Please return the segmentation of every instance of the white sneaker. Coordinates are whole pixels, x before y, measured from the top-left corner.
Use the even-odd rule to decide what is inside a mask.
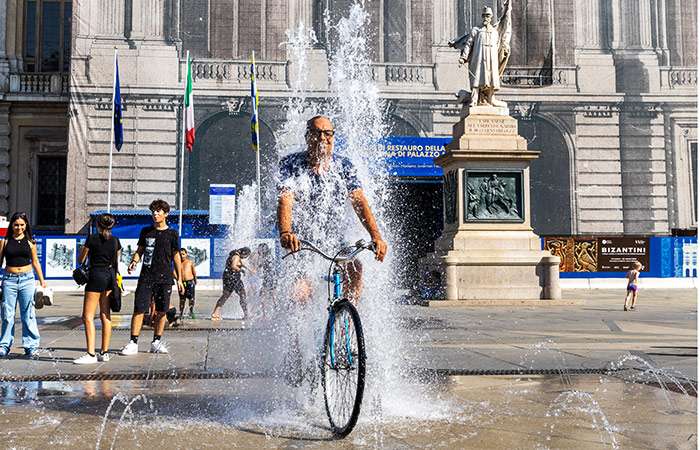
[[[78,358],[73,360],[74,365],[75,364],[83,365],[90,364],[95,364],[99,361],[96,355],[91,355],[87,353],[85,354]]]
[[[160,353],[165,354],[169,353],[167,348],[161,340],[156,340],[151,343],[150,352],[153,353]]]
[[[103,353],[105,354],[97,353],[96,357],[97,356],[98,361],[104,362],[108,362],[110,359],[110,354],[107,352]]]
[[[127,344],[121,349],[120,354],[124,356],[128,356],[135,355],[138,353],[138,345],[137,343],[130,340],[128,344]]]

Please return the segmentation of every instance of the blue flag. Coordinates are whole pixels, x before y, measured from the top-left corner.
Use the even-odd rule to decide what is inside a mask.
[[[113,112],[114,146],[119,152],[123,144],[123,135],[122,112],[122,107],[120,89],[118,62],[117,56],[115,54],[115,72],[113,100]]]
[[[258,94],[256,80],[256,67],[254,53],[253,51],[251,58],[250,73],[251,83],[251,101],[252,105],[251,118],[251,126],[252,148],[255,152],[259,151],[259,134],[260,134],[258,118],[258,105],[259,107],[258,98]]]

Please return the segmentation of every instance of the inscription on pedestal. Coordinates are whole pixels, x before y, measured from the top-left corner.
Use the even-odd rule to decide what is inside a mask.
[[[480,118],[478,119],[469,119],[465,120],[465,129],[464,131],[466,135],[517,135],[517,122],[510,120],[506,120],[499,118]]]

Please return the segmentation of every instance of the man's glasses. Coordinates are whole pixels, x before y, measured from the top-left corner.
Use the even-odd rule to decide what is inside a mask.
[[[306,131],[313,136],[318,136],[323,135],[327,137],[333,137],[335,133],[335,130],[331,129],[327,130],[325,130],[314,128],[310,128]]]

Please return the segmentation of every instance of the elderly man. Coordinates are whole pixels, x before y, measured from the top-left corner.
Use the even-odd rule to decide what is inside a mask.
[[[448,44],[454,48],[461,49],[459,64],[468,64],[470,87],[471,91],[470,106],[484,105],[491,106],[507,106],[504,102],[495,99],[495,92],[500,89],[500,77],[503,73],[510,53],[510,41],[512,32],[510,0],[505,0],[501,17],[497,25],[492,24],[493,12],[490,7],[484,6],[482,14],[483,26],[474,28],[469,32]]]
[[[344,240],[344,233],[347,228],[345,199],[349,197],[351,205],[376,246],[376,260],[383,261],[388,246],[383,239],[357,176],[355,168],[349,159],[333,154],[335,131],[329,118],[324,116],[315,116],[307,122],[306,136],[307,150],[289,155],[281,160],[277,217],[281,246],[292,251],[297,251],[301,247],[299,237],[320,244],[322,248],[337,249]],[[348,266],[345,282],[349,296],[357,302],[362,287],[361,268],[359,261]],[[300,277],[294,289],[297,300],[307,300],[311,293],[311,284],[307,277]]]

